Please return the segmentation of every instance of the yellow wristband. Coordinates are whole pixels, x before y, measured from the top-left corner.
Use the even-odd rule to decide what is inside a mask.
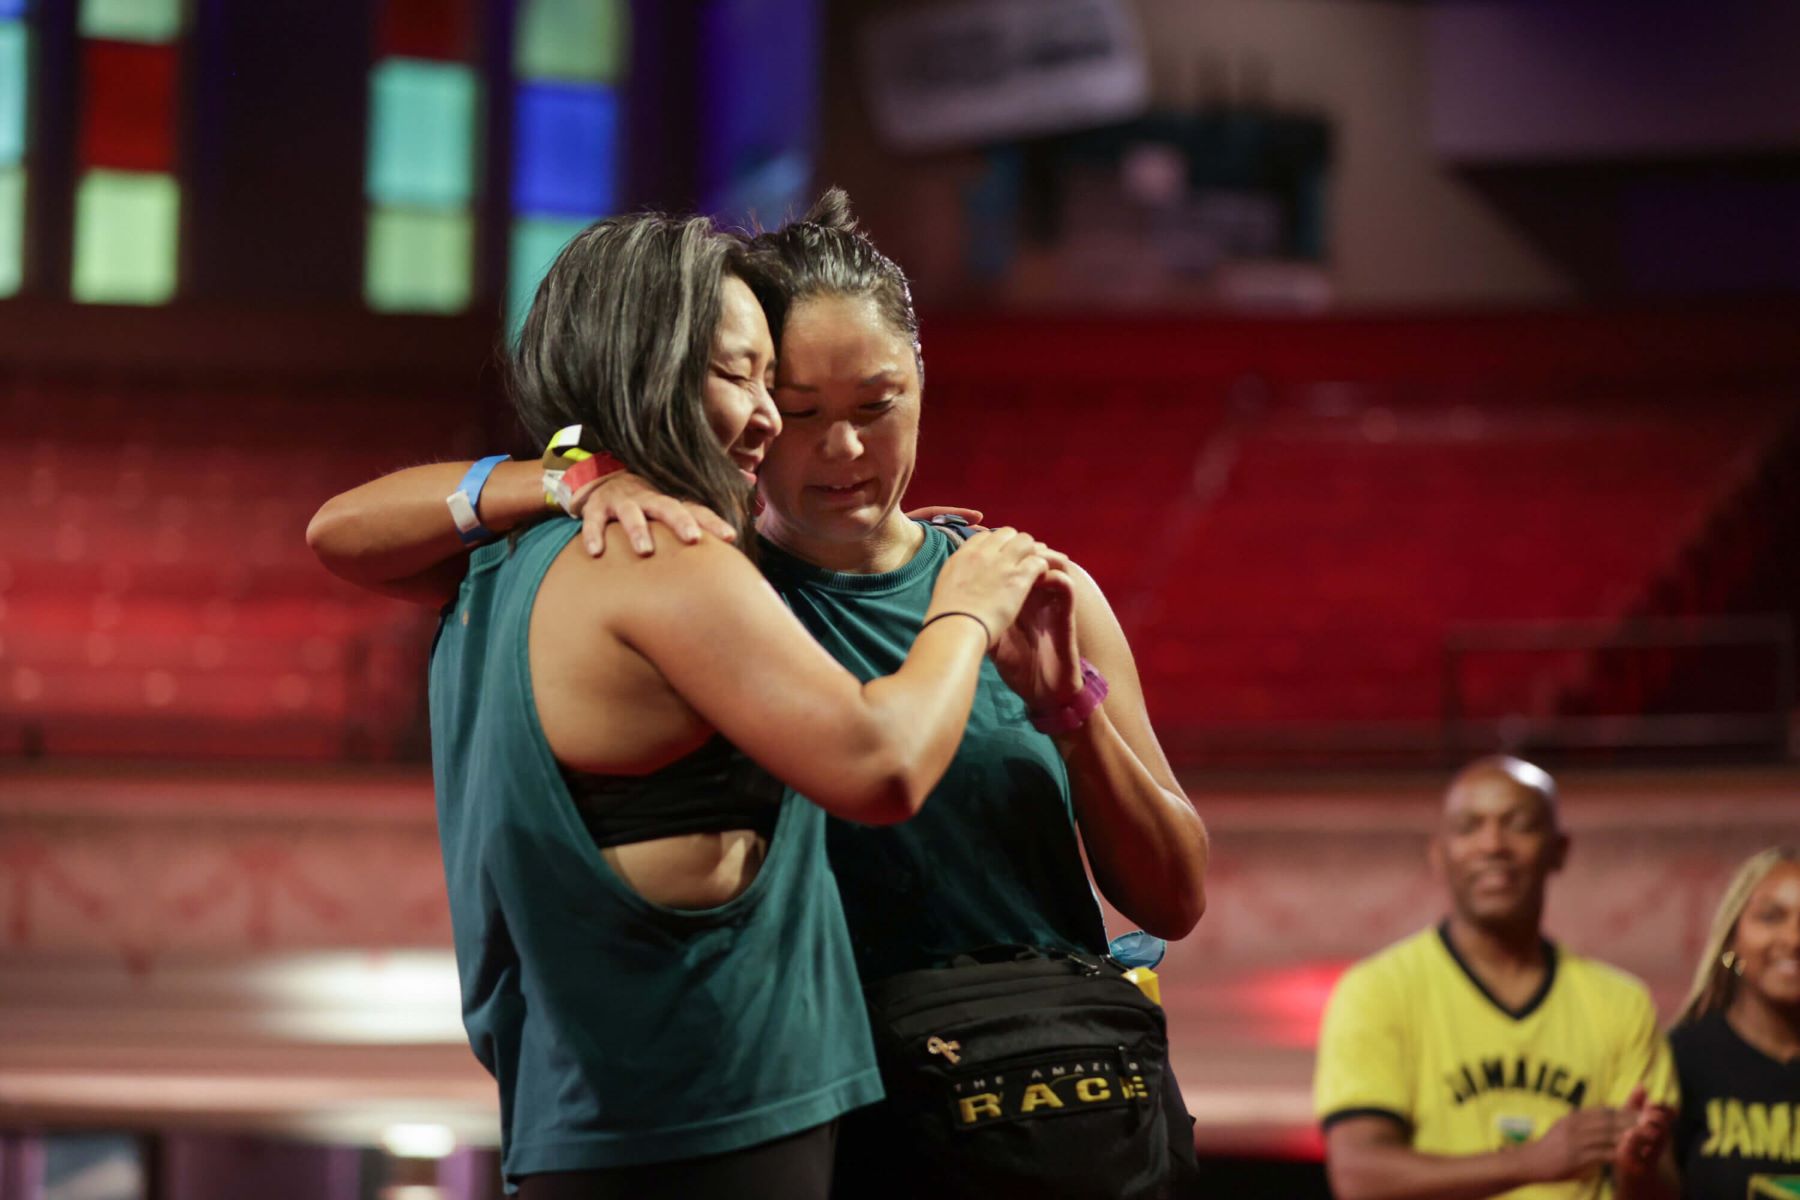
[[[542,477],[546,505],[575,515],[571,507],[574,494],[593,481],[626,468],[624,464],[597,448],[589,449],[582,442],[592,442],[581,425],[571,425],[557,432],[550,440],[542,459]]]

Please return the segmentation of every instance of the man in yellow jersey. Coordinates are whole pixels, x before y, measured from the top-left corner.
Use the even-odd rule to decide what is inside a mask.
[[[1337,986],[1323,1017],[1315,1082],[1315,1105],[1326,1132],[1328,1174],[1338,1200],[1571,1200],[1610,1196],[1622,1200],[1672,1200],[1676,1190],[1662,1163],[1674,1116],[1675,1087],[1671,1059],[1645,986],[1622,972],[1572,953],[1543,938],[1541,923],[1548,877],[1562,867],[1570,841],[1559,824],[1554,783],[1543,770],[1517,759],[1497,757],[1474,762],[1452,780],[1430,852],[1431,865],[1448,888],[1452,912],[1440,926],[1413,935],[1350,968]]]

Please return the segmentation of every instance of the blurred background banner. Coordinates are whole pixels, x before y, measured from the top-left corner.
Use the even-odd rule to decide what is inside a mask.
[[[1114,123],[1142,113],[1148,101],[1147,65],[1134,13],[1124,0],[979,0],[891,10],[867,18],[861,36],[870,105],[883,138],[899,150],[926,150],[993,143]]]
[[[1318,1011],[1343,964],[1441,915],[1422,849],[1449,769],[1495,749],[1532,755],[1560,777],[1576,855],[1552,893],[1551,932],[1643,976],[1670,1017],[1726,874],[1754,848],[1800,837],[1800,10],[1782,1],[1435,0],[0,0],[0,629],[0,1198],[494,1196],[494,1091],[462,1039],[434,826],[422,686],[435,615],[356,590],[324,573],[303,541],[308,518],[328,496],[396,467],[525,447],[505,406],[498,355],[561,246],[595,218],[653,207],[775,227],[833,183],[847,188],[866,231],[912,275],[929,379],[914,504],[970,504],[1065,548],[1101,582],[1132,641],[1157,731],[1216,837],[1210,912],[1161,968],[1180,1074],[1214,1168],[1236,1196],[1324,1194],[1307,1094]]]

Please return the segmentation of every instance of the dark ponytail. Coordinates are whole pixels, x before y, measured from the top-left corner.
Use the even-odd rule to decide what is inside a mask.
[[[776,231],[755,235],[750,244],[764,268],[761,278],[753,282],[777,336],[792,305],[817,295],[872,299],[883,320],[912,346],[922,383],[923,371],[918,322],[907,277],[900,267],[876,248],[871,240],[859,231],[845,190],[834,186],[823,193],[803,218]]]

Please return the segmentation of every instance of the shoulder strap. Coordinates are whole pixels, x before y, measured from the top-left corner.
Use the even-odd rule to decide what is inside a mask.
[[[950,538],[955,546],[959,547],[976,533],[985,532],[987,527],[973,525],[961,517],[949,514],[942,514],[929,519],[928,524],[944,531]]]

